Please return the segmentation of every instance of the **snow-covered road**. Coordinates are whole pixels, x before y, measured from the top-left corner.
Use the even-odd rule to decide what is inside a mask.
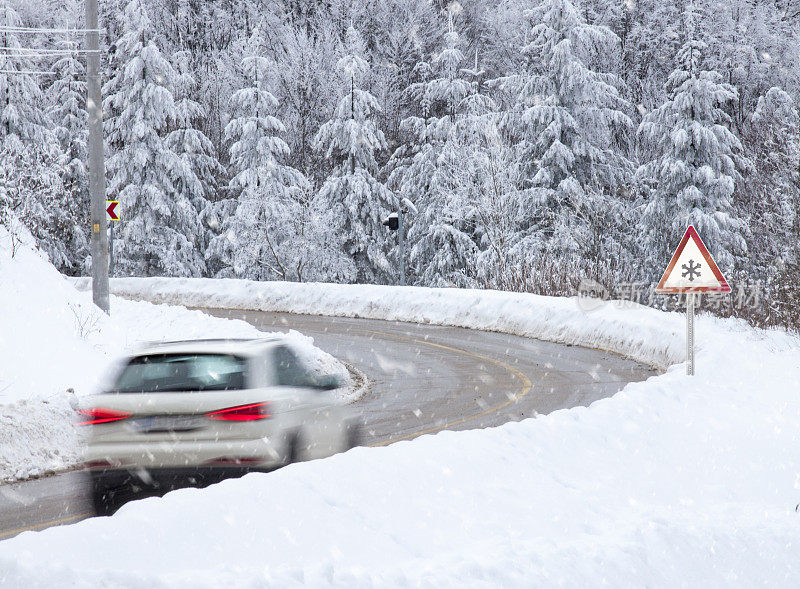
[[[586,405],[598,399],[613,395],[628,382],[641,380],[653,373],[650,369],[616,355],[580,347],[559,345],[510,335],[446,327],[360,319],[222,310],[211,310],[215,316],[243,319],[264,331],[295,329],[314,337],[316,345],[359,369],[370,378],[370,391],[355,403],[365,423],[364,445],[380,445],[444,429],[458,430],[492,426],[578,405]],[[0,540],[23,531],[77,521],[89,516],[84,475],[76,472],[0,487]]]

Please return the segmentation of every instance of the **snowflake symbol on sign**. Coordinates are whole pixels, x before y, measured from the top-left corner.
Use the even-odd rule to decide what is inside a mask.
[[[690,259],[687,264],[682,264],[683,271],[681,277],[688,278],[691,283],[696,277],[700,278],[700,273],[699,268],[702,266]]]

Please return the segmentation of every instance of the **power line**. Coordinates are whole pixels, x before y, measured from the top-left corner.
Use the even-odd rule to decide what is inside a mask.
[[[42,75],[57,75],[57,72],[47,71],[25,70],[0,70],[0,74],[19,74]]]
[[[44,53],[53,52],[68,51],[63,49],[52,49],[40,48],[22,47],[0,46],[0,50],[8,51],[29,52],[40,52]]]
[[[102,33],[106,30],[101,28],[97,29],[45,29],[29,27],[16,27],[0,26],[0,33],[5,32],[9,33],[30,34],[58,34],[62,33],[73,34],[84,34],[92,32]]]
[[[11,58],[22,58],[34,60],[41,59],[49,59],[55,57],[60,57],[60,55],[46,54],[16,54],[0,53],[0,58],[4,57]],[[66,56],[70,54],[63,54]]]
[[[72,49],[43,49],[16,47],[10,47],[0,46],[0,52],[3,52],[7,55],[11,55],[28,56],[29,54],[44,55],[67,55],[78,54],[101,53],[99,51]]]

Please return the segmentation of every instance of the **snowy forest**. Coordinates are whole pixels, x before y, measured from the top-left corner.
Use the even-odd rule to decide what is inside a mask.
[[[800,326],[800,214],[800,0],[463,0],[100,0],[107,199],[120,201],[121,221],[114,228],[114,276],[202,276],[273,280],[395,284],[399,274],[398,236],[380,223],[391,212],[405,206],[407,282],[414,285],[491,288],[573,296],[580,280],[589,277],[607,286],[657,281],[688,223],[697,228],[731,282],[763,285],[759,322]],[[86,274],[90,267],[84,59],[82,35],[62,32],[84,27],[84,3],[71,0],[0,0],[0,217],[6,226],[25,225],[62,273]]]

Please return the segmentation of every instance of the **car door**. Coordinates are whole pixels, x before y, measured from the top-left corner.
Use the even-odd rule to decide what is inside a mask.
[[[302,361],[297,353],[287,344],[282,344],[275,347],[272,352],[274,370],[279,386],[291,388],[292,410],[297,425],[299,440],[304,460],[327,456],[338,450],[335,441],[335,434],[332,430],[330,404],[329,398],[316,386],[316,380],[311,370]]]

